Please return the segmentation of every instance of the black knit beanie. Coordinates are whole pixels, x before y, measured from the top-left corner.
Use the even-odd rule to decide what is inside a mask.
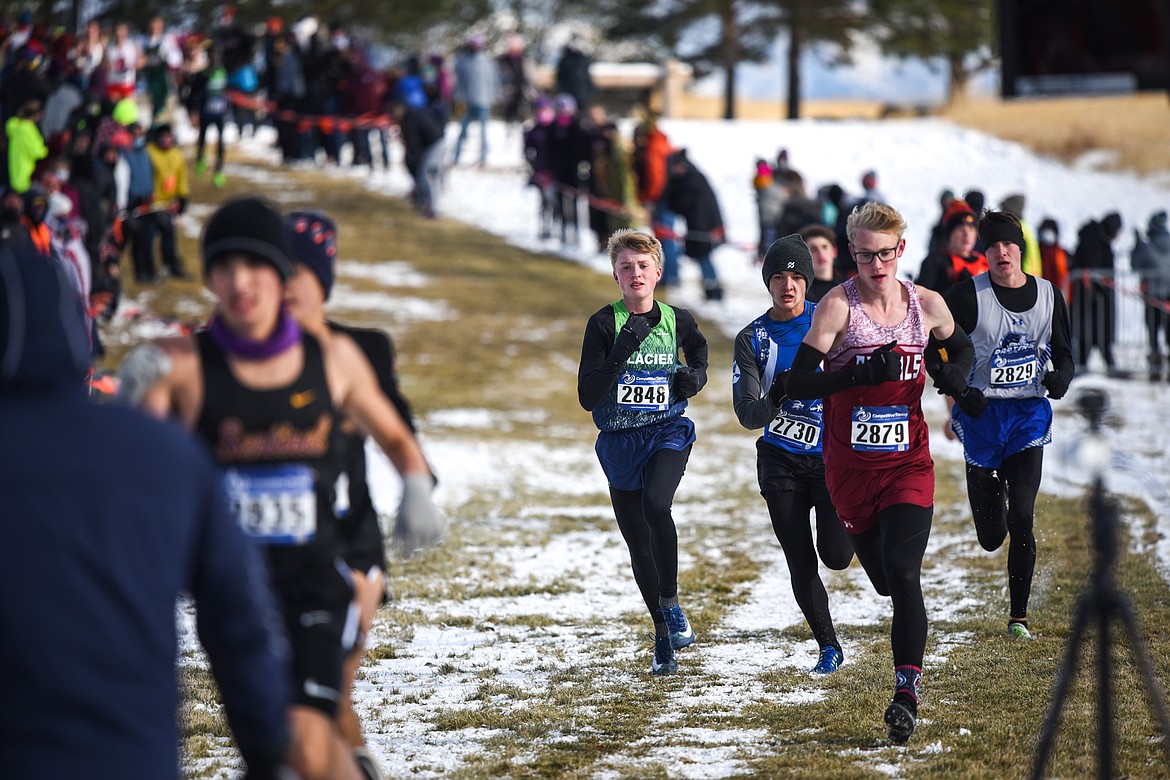
[[[770,279],[776,274],[783,272],[792,272],[803,276],[807,285],[812,284],[814,277],[813,263],[810,252],[803,238],[798,234],[791,234],[775,240],[768,249],[763,260],[762,273],[765,286],[769,286]]]
[[[205,228],[202,240],[202,251],[205,275],[215,259],[225,254],[238,253],[253,255],[269,262],[275,267],[283,280],[289,279],[294,273],[289,232],[278,209],[266,199],[256,196],[247,196],[226,201],[211,216]]]
[[[310,211],[293,211],[286,216],[286,223],[289,228],[292,254],[292,260],[306,265],[317,277],[322,287],[326,300],[328,300],[334,282],[337,247],[337,229],[335,223],[322,213]]]

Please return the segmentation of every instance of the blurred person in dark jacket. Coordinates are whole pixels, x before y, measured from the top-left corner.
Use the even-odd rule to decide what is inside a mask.
[[[1072,326],[1074,349],[1078,372],[1084,369],[1091,351],[1095,347],[1099,349],[1109,372],[1116,370],[1112,347],[1114,339],[1115,294],[1113,288],[1115,264],[1112,243],[1119,235],[1122,225],[1121,215],[1112,211],[1100,220],[1090,220],[1078,230],[1078,243],[1072,258],[1073,281]]]
[[[1167,227],[1167,211],[1158,211],[1149,218],[1146,235],[1144,239],[1135,228],[1135,245],[1131,255],[1131,268],[1142,275],[1149,348],[1149,376],[1152,381],[1160,381],[1166,361],[1159,341],[1170,345],[1170,333],[1167,306],[1170,301],[1170,231]]]
[[[205,450],[176,428],[120,406],[92,404],[83,391],[89,353],[81,310],[57,267],[38,257],[0,247],[0,429],[0,489],[7,516],[21,521],[0,523],[0,546],[6,560],[0,571],[0,687],[0,776],[14,780],[49,777],[176,777],[179,771],[176,601],[185,592],[195,603],[198,632],[223,698],[227,719],[252,779],[279,777],[290,737],[285,713],[290,693],[287,650],[260,557],[229,514],[216,470]]]
[[[699,262],[702,275],[705,299],[711,301],[723,300],[723,291],[711,255],[715,247],[724,242],[725,232],[721,213],[714,191],[706,177],[691,163],[684,148],[668,157],[668,178],[665,196],[671,210],[686,220],[687,232],[684,244],[684,253]]]

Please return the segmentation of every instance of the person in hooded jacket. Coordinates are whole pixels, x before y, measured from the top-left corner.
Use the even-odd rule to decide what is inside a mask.
[[[1145,239],[1135,230],[1135,245],[1131,255],[1131,268],[1142,274],[1143,294],[1146,305],[1146,320],[1149,348],[1149,378],[1153,381],[1160,381],[1166,361],[1158,339],[1170,345],[1170,331],[1167,306],[1170,299],[1170,232],[1167,228],[1167,211],[1160,211],[1150,216]]]
[[[176,605],[180,593],[188,593],[195,604],[198,631],[223,698],[229,725],[252,778],[278,778],[287,754],[288,655],[261,559],[228,512],[215,468],[205,450],[176,428],[115,404],[93,405],[83,391],[89,356],[81,310],[57,267],[25,252],[0,247],[0,429],[0,489],[7,513],[23,522],[0,524],[0,544],[7,561],[0,569],[0,687],[0,776],[15,779],[49,777],[176,777],[179,771]]]
[[[1113,352],[1114,330],[1115,294],[1112,286],[1115,267],[1112,243],[1120,233],[1122,220],[1118,213],[1112,211],[1100,220],[1090,220],[1078,230],[1078,244],[1073,255],[1071,268],[1074,272],[1072,309],[1071,314],[1074,349],[1078,370],[1082,372],[1093,347],[1099,348],[1109,373],[1116,369]]]
[[[954,285],[988,271],[988,261],[983,253],[975,249],[977,235],[975,215],[964,201],[953,201],[946,213],[944,223],[947,238],[943,247],[932,252],[922,261],[916,283],[945,295]]]
[[[710,301],[723,300],[723,290],[711,256],[713,249],[724,241],[725,232],[721,213],[715,194],[708,180],[688,159],[686,149],[681,149],[668,158],[668,179],[664,196],[671,210],[686,220],[687,233],[684,245],[684,252],[699,263],[702,274],[705,298]]]
[[[589,174],[590,145],[588,136],[577,115],[578,104],[570,94],[559,94],[554,100],[555,115],[549,145],[554,183],[559,195],[554,204],[554,216],[561,226],[561,240],[563,244],[579,243],[578,206],[578,196],[585,189]]]

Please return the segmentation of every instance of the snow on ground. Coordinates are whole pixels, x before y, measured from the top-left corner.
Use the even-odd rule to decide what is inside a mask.
[[[714,257],[728,295],[719,305],[701,301],[695,264],[683,260],[684,284],[667,299],[696,311],[730,337],[769,304],[753,255],[756,238],[755,204],[750,182],[755,157],[771,158],[783,146],[811,189],[836,180],[853,192],[863,170],[877,169],[880,187],[911,224],[904,274],[914,272],[937,214],[939,191],[982,188],[991,205],[1015,190],[1028,193],[1026,219],[1034,225],[1049,214],[1059,220],[1067,244],[1083,221],[1117,209],[1130,227],[1144,224],[1150,212],[1167,207],[1170,191],[1152,181],[1042,159],[1019,146],[935,120],[747,123],[662,121],[661,128],[708,175],[721,202],[730,240]],[[399,609],[469,619],[455,626],[419,623],[408,646],[367,666],[354,694],[359,713],[375,722],[370,748],[392,775],[438,776],[456,767],[493,735],[486,729],[436,731],[410,711],[479,706],[468,698],[482,672],[533,691],[550,685],[550,664],[542,649],[555,641],[559,654],[552,667],[589,663],[590,643],[561,642],[565,628],[508,623],[508,616],[549,615],[584,604],[599,617],[611,617],[639,609],[623,545],[616,532],[574,531],[535,547],[525,543],[524,525],[565,509],[529,505],[520,516],[484,518],[499,530],[499,544],[483,553],[515,583],[543,584],[569,575],[583,590],[561,595],[505,596],[436,602],[396,601]],[[763,669],[810,667],[812,643],[777,640],[776,628],[804,623],[790,595],[786,565],[777,544],[753,547],[763,573],[720,626],[704,627],[706,641],[686,654],[686,663],[709,678],[729,681],[673,694],[673,711],[685,713],[740,709],[765,695],[757,676]],[[1167,386],[1093,376],[1079,379],[1058,409],[1043,489],[1061,493],[1081,492],[1092,474],[1077,459],[1086,424],[1072,411],[1079,386],[1105,389],[1114,404],[1104,435],[1114,452],[1108,479],[1111,489],[1146,500],[1159,516],[1160,539],[1156,552],[1164,576],[1170,578],[1170,518],[1167,514],[1170,472],[1157,425],[1169,399]],[[601,496],[605,483],[588,441],[573,450],[551,451],[541,444],[518,441],[501,450],[473,440],[473,431],[528,421],[524,417],[477,409],[436,411],[422,422],[428,454],[444,477],[437,498],[452,509],[483,494],[505,496],[529,486],[558,486],[565,496]],[[537,239],[536,193],[526,186],[518,138],[496,122],[489,128],[489,168],[452,167],[440,204],[440,214],[506,237],[518,247],[552,252],[608,275],[610,266],[587,231],[577,247]],[[762,735],[743,731],[731,736],[693,728],[684,744],[667,748],[656,742],[596,768],[596,777],[616,777],[659,766],[671,777],[720,777],[744,771],[743,754],[725,745],[758,741]],[[400,288],[424,283],[426,279],[392,256],[375,265],[340,262],[334,303],[346,309],[371,309],[407,320],[442,319],[451,313],[396,292],[355,294],[345,279],[362,279]],[[713,522],[688,500],[707,484],[729,479],[725,466],[741,467],[745,489],[754,489],[754,458],[738,439],[709,437],[683,483],[677,513],[681,532]],[[854,586],[834,591],[834,614],[846,637],[849,626],[871,624],[886,612],[858,566],[826,577],[844,577]],[[967,609],[961,560],[947,565],[929,552],[924,584],[936,620]],[[331,174],[354,177],[381,194],[404,195],[409,186],[397,148],[391,172],[334,168]],[[641,668],[647,644],[608,620],[597,620],[594,631]],[[925,399],[936,457],[961,460],[961,446],[942,437],[938,423],[945,411],[941,398],[931,393]],[[248,179],[279,196],[282,173],[248,165],[229,152],[228,177]],[[375,459],[371,477],[378,505],[393,509],[399,485],[384,460]],[[264,132],[236,147],[274,162],[271,134]],[[939,664],[960,636],[932,646],[931,664]],[[812,682],[791,698],[794,704],[822,695]],[[897,777],[900,769],[879,759],[870,766]],[[193,207],[187,230],[195,229],[207,213]],[[955,542],[939,532],[931,540],[932,551]],[[472,134],[466,160],[477,160],[478,133]],[[711,384],[727,383],[728,374],[715,367]],[[391,725],[378,713],[400,709]],[[458,128],[448,127],[452,146]],[[684,556],[683,568],[697,562]]]

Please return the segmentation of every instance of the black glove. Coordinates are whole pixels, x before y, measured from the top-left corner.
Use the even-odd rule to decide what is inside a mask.
[[[850,370],[854,385],[876,385],[889,381],[895,381],[899,379],[901,371],[901,357],[891,352],[898,342],[892,341],[870,354],[865,362],[853,365]]]
[[[788,372],[784,371],[776,374],[770,387],[767,392],[767,395],[772,404],[778,407],[782,404],[787,395],[787,384]]]
[[[988,402],[982,391],[974,387],[968,386],[963,392],[956,397],[956,401],[961,410],[967,415],[973,418],[978,418],[987,408]]]
[[[630,315],[625,324],[617,334],[615,340],[614,347],[610,355],[612,361],[619,364],[624,363],[633,353],[637,351],[641,344],[652,329],[649,319],[643,315]]]
[[[940,394],[946,395],[957,399],[967,388],[967,378],[959,367],[951,363],[937,365],[930,373]]]
[[[178,204],[176,213],[181,214],[185,213],[187,209],[188,203],[188,199],[185,197],[177,197]]]
[[[1048,397],[1055,400],[1062,398],[1067,392],[1069,385],[1069,380],[1058,370],[1053,370],[1047,372],[1042,382],[1048,393]]]
[[[674,389],[676,396],[680,399],[690,398],[696,395],[699,390],[699,378],[697,373],[691,368],[687,366],[681,366],[675,369],[674,378]]]

